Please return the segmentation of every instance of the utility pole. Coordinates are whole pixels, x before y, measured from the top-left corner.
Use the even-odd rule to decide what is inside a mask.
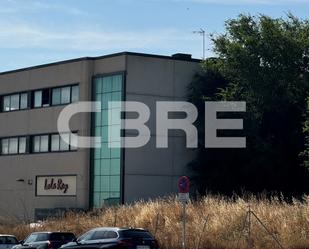
[[[201,27],[200,30],[196,31],[193,31],[194,34],[197,34],[202,35],[203,39],[203,60],[205,60],[205,38],[206,34],[205,29],[204,31]]]
[[[248,249],[251,249],[251,207],[249,203],[248,212]]]

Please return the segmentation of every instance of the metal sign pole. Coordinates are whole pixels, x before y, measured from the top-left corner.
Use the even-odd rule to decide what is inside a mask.
[[[251,249],[251,208],[249,203],[248,219],[248,249]]]
[[[178,185],[179,192],[178,196],[178,200],[182,203],[183,213],[182,221],[183,225],[182,232],[182,249],[186,249],[186,205],[189,200],[190,181],[188,177],[187,176],[183,176],[179,178]]]
[[[183,239],[182,248],[185,249],[186,247],[186,204],[187,203],[183,202]]]

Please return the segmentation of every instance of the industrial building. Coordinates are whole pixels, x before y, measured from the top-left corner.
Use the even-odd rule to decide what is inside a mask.
[[[195,73],[200,70],[200,61],[185,54],[176,54],[172,56],[165,56],[125,52],[105,56],[81,58],[0,73],[1,112],[0,117],[0,143],[1,147],[0,164],[1,169],[0,180],[0,219],[38,220],[51,215],[56,215],[59,210],[74,209],[86,210],[107,205],[129,203],[142,199],[155,198],[177,192],[177,180],[180,175],[186,174],[187,165],[195,156],[194,151],[186,148],[184,132],[169,132],[169,148],[156,148],[155,137],[155,115],[151,115],[147,124],[151,131],[151,140],[142,148],[109,148],[108,143],[119,143],[120,118],[107,119],[108,108],[108,101],[118,100],[137,101],[144,103],[155,113],[156,101],[165,101],[186,100],[187,88]],[[101,101],[102,113],[81,113],[73,117],[69,127],[80,136],[102,136],[102,148],[76,148],[63,142],[57,131],[57,120],[60,112],[67,105],[80,101]],[[111,134],[107,132],[109,126],[112,130]],[[111,140],[107,139],[108,135],[112,136]]]

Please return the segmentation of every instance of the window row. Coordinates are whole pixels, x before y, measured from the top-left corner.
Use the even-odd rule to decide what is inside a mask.
[[[0,143],[1,147],[1,155],[16,154],[36,153],[45,152],[70,151],[73,151],[77,149],[75,146],[71,146],[71,144],[77,144],[76,137],[77,136],[73,136],[69,133],[60,134],[67,140],[65,141],[70,141],[70,145],[64,141],[59,134],[47,134],[41,135],[23,136],[6,138],[2,138]]]
[[[19,94],[15,94],[6,96],[3,97],[3,111],[10,111],[26,109],[28,108],[28,93],[17,93]]]
[[[48,88],[39,90],[31,91],[2,96],[2,111],[5,112],[20,110],[31,108],[48,107],[48,106],[61,105],[72,103],[79,101],[79,85],[73,85],[71,86],[67,86],[55,88]]]

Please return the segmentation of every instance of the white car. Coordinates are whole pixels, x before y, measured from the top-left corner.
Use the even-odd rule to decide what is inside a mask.
[[[0,249],[10,249],[18,244],[19,244],[19,243],[16,237],[12,235],[4,235],[0,234]]]

